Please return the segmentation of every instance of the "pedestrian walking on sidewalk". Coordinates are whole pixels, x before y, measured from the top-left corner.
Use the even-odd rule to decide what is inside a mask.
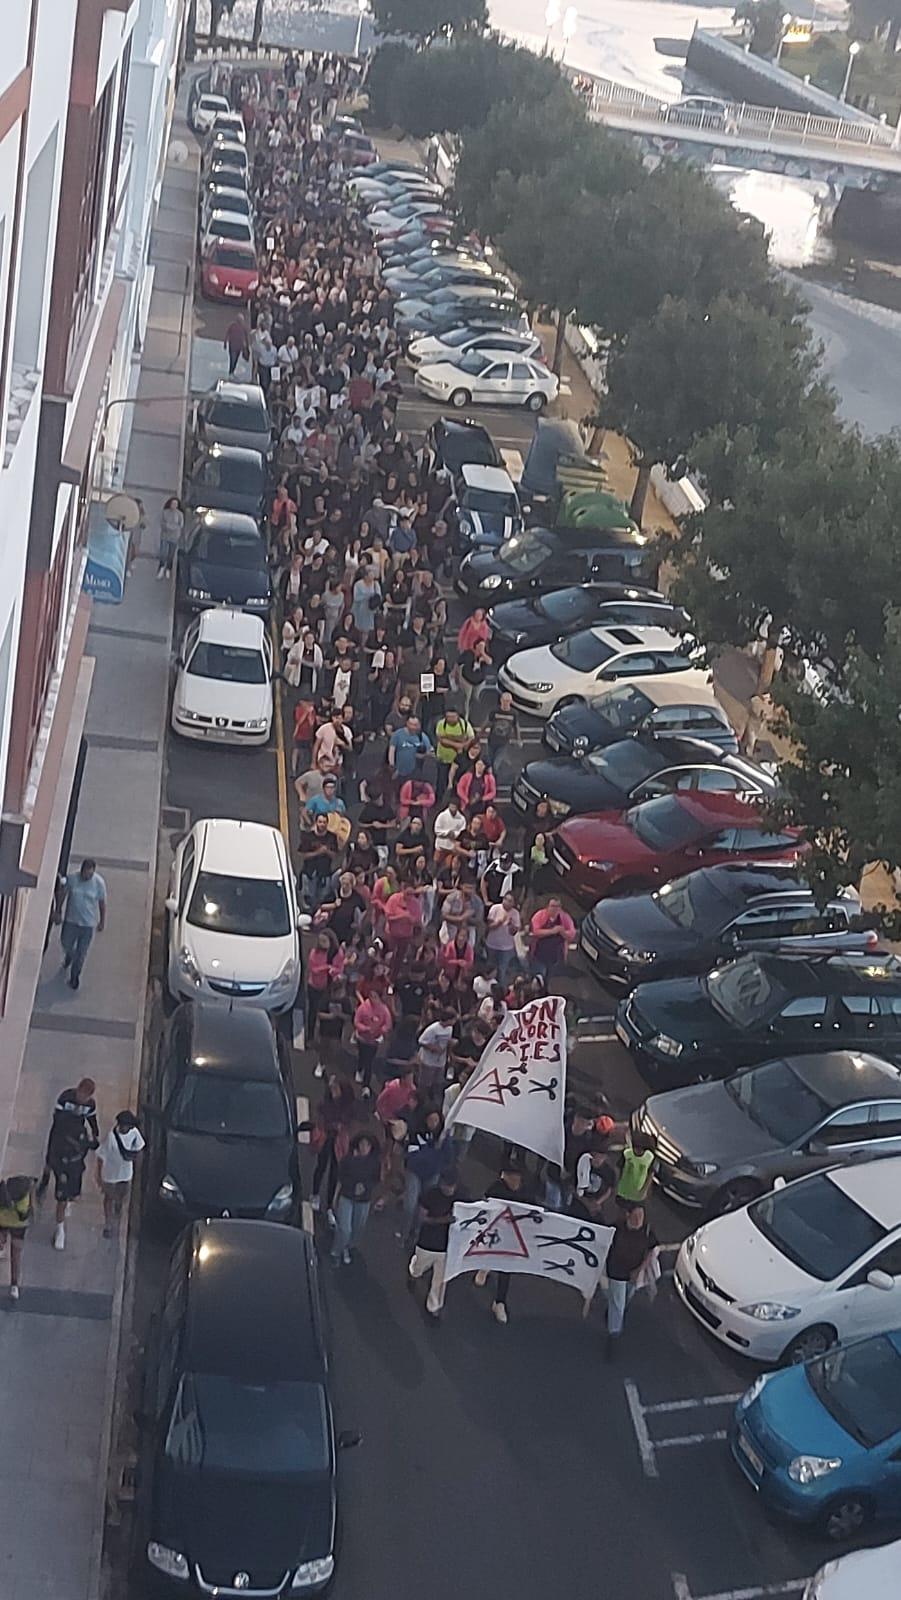
[[[95,1086],[93,1080],[84,1078],[72,1089],[66,1090],[59,1096],[54,1109],[45,1158],[45,1168],[38,1189],[38,1199],[45,1193],[51,1174],[54,1179],[54,1192],[56,1203],[56,1224],[52,1245],[58,1250],[64,1249],[66,1240],[65,1222],[69,1207],[81,1194],[86,1159],[89,1151],[98,1147],[99,1138],[94,1098]]]
[[[0,1181],[0,1253],[4,1252],[8,1240],[10,1253],[10,1299],[15,1302],[20,1298],[21,1265],[26,1234],[33,1217],[34,1178],[25,1176],[13,1176]]]
[[[145,1141],[138,1126],[137,1119],[131,1111],[125,1110],[118,1113],[111,1129],[97,1149],[97,1181],[103,1197],[104,1224],[103,1238],[112,1238],[120,1220],[134,1174],[134,1159],[145,1148]]]
[[[337,1265],[340,1259],[346,1265],[350,1264],[353,1251],[358,1245],[368,1220],[373,1194],[379,1179],[381,1160],[379,1149],[372,1136],[362,1131],[352,1139],[348,1153],[338,1165],[338,1192],[336,1204],[336,1227],[331,1253],[332,1262]]]
[[[159,565],[157,575],[158,580],[171,576],[183,536],[184,526],[184,516],[179,497],[173,494],[165,501],[160,516]]]
[[[412,1290],[413,1282],[426,1274],[431,1273],[431,1280],[425,1306],[426,1315],[436,1324],[440,1319],[445,1297],[445,1273],[449,1234],[454,1204],[468,1198],[460,1186],[457,1171],[449,1169],[440,1175],[437,1184],[426,1189],[420,1200],[420,1224],[414,1252],[408,1263],[408,1287]]]
[[[229,376],[234,375],[239,359],[250,360],[250,346],[248,329],[243,314],[239,313],[228,326],[223,346],[228,350],[229,360]]]
[[[64,954],[64,966],[69,972],[68,984],[74,990],[78,990],[84,962],[95,931],[103,932],[105,927],[107,900],[106,884],[96,869],[95,860],[86,857],[78,872],[70,874],[58,881],[57,914],[61,920],[61,942]]]

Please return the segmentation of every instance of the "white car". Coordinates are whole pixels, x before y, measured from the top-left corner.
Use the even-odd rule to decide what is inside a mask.
[[[811,1578],[804,1591],[803,1600],[896,1600],[901,1593],[901,1540],[878,1548],[857,1550],[827,1563]]]
[[[593,703],[614,686],[633,683],[640,687],[642,678],[674,674],[684,675],[686,687],[709,683],[709,675],[693,667],[686,642],[662,628],[619,625],[589,627],[555,642],[514,653],[500,669],[498,677],[500,689],[510,691],[517,709],[544,718],[568,703]]]
[[[419,365],[415,374],[415,385],[427,396],[461,409],[473,403],[522,405],[537,413],[557,397],[559,379],[544,365],[526,357],[512,359],[505,351],[493,348],[473,351],[454,360]]]
[[[214,137],[220,134],[236,140],[242,144],[246,144],[246,131],[242,115],[230,109],[226,111],[218,110],[209,129],[210,134]]]
[[[255,242],[253,225],[248,216],[239,213],[220,210],[210,212],[201,241],[200,253],[203,257],[211,247],[215,240],[224,240],[253,246]]]
[[[269,634],[262,618],[238,610],[215,607],[201,613],[188,627],[182,646],[171,711],[172,731],[186,738],[250,746],[263,745],[269,740],[273,711],[273,654]]]
[[[261,823],[208,818],[195,824],[175,853],[166,905],[168,932],[168,986],[172,996],[243,1003],[278,1013],[293,1008],[301,977],[298,907],[286,842],[278,829]]]
[[[765,1363],[802,1361],[820,1354],[836,1341],[901,1327],[901,1156],[884,1158],[815,1173],[780,1187],[743,1208],[709,1222],[684,1242],[675,1266],[675,1289],[696,1318],[730,1349]]]
[[[406,353],[406,360],[413,365],[432,365],[444,362],[457,363],[462,356],[475,352],[481,354],[488,351],[518,357],[542,359],[542,347],[540,338],[532,332],[522,333],[511,327],[489,330],[460,326],[440,336],[424,336],[411,341]]]
[[[192,117],[192,124],[195,130],[200,133],[207,133],[212,127],[217,115],[231,113],[231,107],[226,97],[218,94],[202,94],[195,105]]]

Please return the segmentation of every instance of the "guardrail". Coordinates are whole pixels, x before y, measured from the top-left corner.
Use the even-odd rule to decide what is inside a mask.
[[[746,104],[724,104],[723,109],[697,110],[669,102],[611,80],[578,75],[588,104],[594,115],[603,120],[606,113],[614,112],[618,119],[655,122],[663,129],[669,127],[676,133],[692,129],[762,142],[787,138],[799,146],[826,145],[837,151],[848,147],[899,150],[899,130],[878,121],[859,123],[821,115]]]

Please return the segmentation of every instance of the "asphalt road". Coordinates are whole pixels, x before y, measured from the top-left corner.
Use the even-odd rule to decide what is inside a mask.
[[[452,1284],[440,1328],[425,1322],[418,1297],[406,1293],[403,1250],[394,1235],[395,1215],[373,1217],[360,1260],[349,1268],[324,1270],[338,1427],[362,1429],[363,1446],[343,1457],[343,1542],[333,1600],[459,1600],[462,1595],[510,1600],[615,1600],[727,1600],[793,1592],[825,1556],[821,1547],[771,1525],[727,1456],[722,1436],[733,1401],[754,1373],[707,1338],[679,1305],[666,1278],[654,1305],[637,1298],[616,1363],[604,1363],[602,1305],[584,1322],[579,1299],[564,1287],[516,1278],[507,1328],[492,1321],[488,1295],[467,1278]],[[295,805],[285,790],[278,747],[253,753],[192,746],[170,737],[167,749],[164,820],[172,842],[199,816],[224,814],[278,823]],[[568,1080],[586,1099],[601,1096],[622,1117],[644,1098],[644,1086],[612,1033],[612,1001],[576,955],[562,983],[576,1017]],[[142,1230],[136,1259],[135,1366],[119,1380],[134,1392],[149,1317],[159,1301],[167,1256],[165,1244]],[[129,1517],[108,1536],[120,1600],[142,1600],[141,1587],[126,1578]],[[651,1220],[663,1245],[676,1246],[691,1221],[654,1195]],[[478,1135],[464,1179],[476,1196],[497,1164],[497,1146]],[[521,449],[531,433],[530,418],[484,410],[496,439]],[[311,1055],[295,1052],[296,1090],[315,1097]],[[403,426],[420,430],[436,411],[415,399],[404,406]],[[221,314],[202,306],[196,319],[204,334],[216,336]],[[539,735],[527,729],[523,755]],[[160,1026],[161,996],[152,1027]]]

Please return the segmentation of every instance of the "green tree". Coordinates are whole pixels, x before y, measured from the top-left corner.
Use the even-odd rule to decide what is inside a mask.
[[[878,37],[887,53],[893,54],[897,50],[899,35],[901,31],[901,0],[851,0],[853,31],[862,38]]]
[[[486,0],[372,0],[372,8],[378,31],[384,34],[403,35],[415,38],[424,46],[441,37],[468,30],[485,28],[488,19]]]
[[[747,24],[750,34],[751,53],[769,59],[775,56],[782,35],[784,8],[782,0],[738,0],[733,11],[733,21]]]
[[[468,34],[454,39],[449,45],[420,52],[392,41],[381,47],[373,60],[368,77],[369,103],[377,122],[397,124],[417,138],[439,132],[456,133],[481,126],[490,108],[514,99],[523,104],[538,105],[551,93],[575,101],[555,62],[518,47],[507,45],[494,38]]]

